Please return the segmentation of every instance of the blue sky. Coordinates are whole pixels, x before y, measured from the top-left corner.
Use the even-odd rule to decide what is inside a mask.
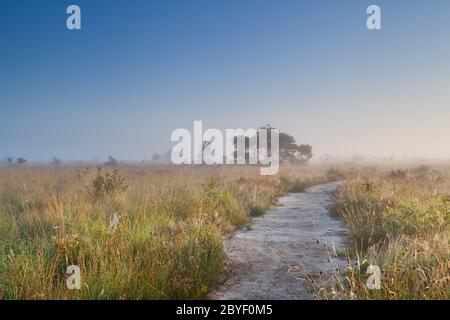
[[[32,160],[46,160],[54,156],[69,160],[103,159],[110,155],[127,160],[139,160],[170,149],[170,132],[179,127],[192,129],[194,120],[203,120],[205,127],[225,128],[254,127],[270,123],[291,134],[301,143],[312,143],[316,155],[327,154],[349,156],[356,153],[377,156],[388,155],[449,158],[450,125],[450,2],[446,0],[424,1],[334,0],[178,0],[151,1],[99,0],[2,0],[0,14],[0,157],[22,156]],[[369,4],[378,4],[382,11],[382,31],[369,31],[366,27],[366,9]],[[66,7],[71,4],[80,5],[82,13],[82,31],[69,31],[66,27]]]

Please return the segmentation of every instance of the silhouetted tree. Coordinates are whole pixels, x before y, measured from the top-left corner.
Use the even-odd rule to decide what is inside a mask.
[[[17,163],[17,164],[21,165],[27,162],[27,160],[23,158],[19,157],[19,159],[18,157],[16,161]]]
[[[118,161],[114,158],[110,156],[108,157],[108,161],[104,163],[104,167],[105,166],[113,167],[118,166]]]
[[[11,165],[13,164],[14,159],[12,157],[8,157],[7,160],[8,164]]]
[[[291,136],[285,133],[280,133],[279,139],[280,155],[280,160],[284,162],[293,163],[299,163],[304,164],[308,162],[313,156],[312,151],[312,146],[308,145],[297,145],[295,139]]]
[[[160,154],[156,153],[152,156],[152,161],[157,162],[161,160],[162,158],[162,156]]]
[[[312,146],[310,145],[298,145],[298,151],[296,154],[297,158],[300,163],[306,164],[313,156],[312,150]]]
[[[57,166],[61,164],[62,162],[62,160],[57,158],[54,156],[52,159],[52,163]]]
[[[312,145],[297,145],[295,139],[291,135],[281,132],[280,131],[279,138],[279,151],[280,161],[285,163],[300,164],[305,164],[313,157],[312,149]],[[259,129],[267,129],[267,146],[269,150],[268,154],[270,157],[271,153],[272,144],[271,137],[271,129],[275,129],[268,125]],[[244,137],[245,145],[245,154],[246,164],[249,160],[249,147],[250,137]],[[234,153],[234,158],[237,159],[237,149],[238,145],[237,143],[238,139],[236,136],[233,141],[235,150]],[[257,142],[258,148],[260,147],[259,138],[259,131],[257,134]]]

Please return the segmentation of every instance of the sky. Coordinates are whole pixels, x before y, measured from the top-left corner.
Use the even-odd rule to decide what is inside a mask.
[[[398,0],[349,0],[345,1],[323,0],[113,0],[1,0],[0,12],[0,157],[24,157],[30,160],[45,161],[55,156],[64,160],[102,160],[110,155],[121,160],[149,159],[154,152],[163,153],[171,148],[170,134],[177,128],[193,129],[193,120],[202,120],[205,128],[254,128],[268,123],[295,137],[298,143],[311,144],[315,155],[350,156],[354,155],[435,158],[450,158],[450,0]],[[66,29],[66,7],[75,3],[81,8],[82,30]],[[381,7],[382,30],[367,30],[367,8],[371,3]]]

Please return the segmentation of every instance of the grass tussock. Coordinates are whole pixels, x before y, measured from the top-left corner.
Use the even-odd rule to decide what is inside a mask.
[[[316,297],[322,299],[450,299],[450,185],[448,169],[437,170],[427,166],[422,166],[416,168],[392,171],[384,175],[357,177],[346,182],[337,192],[337,203],[333,211],[344,218],[352,233],[355,243],[356,255],[347,258],[347,264],[344,268],[337,266],[336,274],[324,276],[320,284],[313,282]],[[368,276],[366,272],[369,265],[379,266],[381,271],[381,289],[369,290],[367,283]]]
[[[122,167],[118,170],[68,167],[0,167],[0,299],[200,299],[223,278],[224,270],[224,252],[222,242],[223,235],[246,225],[251,217],[263,214],[277,197],[297,185],[277,177],[261,177],[257,168],[149,167]],[[305,186],[324,174],[310,168],[295,168],[290,171],[283,171],[284,175],[301,179]],[[81,271],[81,290],[68,290],[66,268],[71,265],[78,265]]]

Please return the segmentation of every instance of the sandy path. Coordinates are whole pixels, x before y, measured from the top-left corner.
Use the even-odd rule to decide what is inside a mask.
[[[326,247],[330,248],[334,245],[338,251],[343,247],[342,237],[347,231],[342,222],[330,216],[327,208],[333,202],[333,194],[339,183],[331,183],[310,188],[304,193],[287,195],[279,200],[280,206],[274,207],[262,217],[254,218],[249,229],[240,230],[229,239],[224,242],[228,258],[230,271],[229,278],[223,285],[209,295],[209,299],[311,299],[307,284],[303,279],[304,272],[298,270],[297,266],[303,269],[307,274],[317,274],[321,271],[332,273],[334,268],[333,264],[329,263]],[[338,260],[339,265],[344,262]]]

